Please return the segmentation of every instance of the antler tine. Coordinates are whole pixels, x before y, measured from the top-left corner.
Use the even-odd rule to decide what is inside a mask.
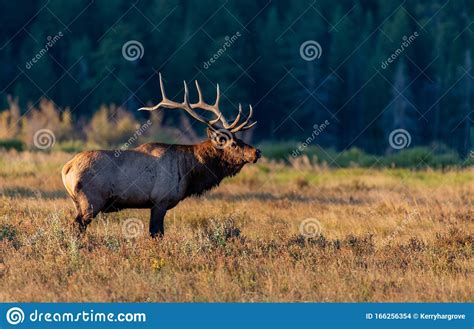
[[[160,88],[162,95],[162,101],[167,100],[166,94],[165,91],[163,82],[161,72],[159,74],[159,78]]]
[[[197,80],[195,80],[195,83],[198,94],[198,99],[199,97],[198,103],[203,103],[203,99],[201,90],[199,84]]]
[[[216,100],[214,104],[215,105],[206,104],[208,103],[204,102],[201,89],[197,80],[195,80],[195,83],[198,94],[198,102],[190,105],[194,109],[198,108],[204,110],[212,112],[216,117],[216,119],[212,119],[210,122],[213,124],[218,123],[216,122],[221,121],[222,125],[225,129],[228,129],[229,124],[227,122],[225,118],[221,112],[219,108],[220,94],[220,89],[218,84],[217,87],[217,93]]]
[[[222,120],[222,113],[219,113],[217,117],[215,117],[217,118],[210,121],[209,122],[214,125],[215,124],[220,120]]]
[[[182,106],[183,109],[187,112],[195,119],[199,121],[208,125],[208,126],[213,124],[209,122],[199,115],[194,111],[193,110],[191,105],[189,101],[189,89],[188,89],[186,81],[183,81],[184,85],[184,100]]]
[[[257,124],[257,121],[256,121],[251,124],[242,128],[241,130],[240,128],[240,131],[244,131],[249,129],[253,127],[253,126]]]
[[[153,111],[159,108],[160,107],[170,107],[171,105],[175,106],[179,103],[176,103],[172,102],[167,99],[165,91],[161,73],[159,73],[159,78],[160,88],[162,96],[162,101],[158,104],[152,107],[142,107],[137,110],[140,111],[144,110],[149,111]],[[170,104],[173,103],[175,104]]]
[[[233,133],[246,130],[249,129],[254,126],[257,122],[255,122],[249,125],[247,125],[249,121],[253,115],[253,109],[251,105],[249,105],[250,110],[248,115],[244,122],[243,122],[238,126],[232,129],[231,132]]]
[[[190,105],[189,104],[189,92],[186,81],[184,79],[183,83],[184,85],[184,97],[183,104],[186,106]]]
[[[220,99],[220,89],[219,84],[217,84],[216,91],[216,98],[214,106],[218,108]]]
[[[237,116],[233,122],[233,123],[228,126],[227,129],[233,129],[238,123],[241,117],[242,111],[242,107],[240,103],[239,104],[239,111]]]

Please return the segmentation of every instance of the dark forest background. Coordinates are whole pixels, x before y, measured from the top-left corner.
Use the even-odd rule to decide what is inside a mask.
[[[215,97],[215,84],[219,83],[224,94],[222,108],[230,118],[239,104],[254,104],[257,126],[252,137],[256,141],[305,141],[312,133],[315,125],[330,122],[315,142],[324,147],[342,150],[356,147],[373,154],[384,154],[389,149],[387,140],[391,130],[403,128],[410,133],[412,146],[444,145],[466,157],[474,145],[473,78],[474,2],[469,0],[426,0],[397,1],[375,0],[347,1],[276,1],[262,0],[220,1],[201,0],[179,1],[149,1],[32,0],[28,1],[1,1],[0,22],[0,109],[8,108],[8,94],[18,99],[22,114],[45,98],[51,100],[61,109],[68,108],[75,122],[89,119],[103,104],[123,107],[140,121],[147,121],[149,113],[136,112],[137,108],[160,100],[157,72],[163,72],[169,96],[182,99],[182,80],[198,79],[208,101]],[[134,61],[126,60],[122,54],[122,46],[132,39],[143,44],[143,57]],[[303,60],[299,47],[307,40],[316,40],[321,46],[321,56],[311,61]],[[27,64],[45,45],[48,39],[60,33],[64,35],[29,69]],[[418,37],[384,69],[382,64],[416,31]],[[224,46],[227,38],[240,35],[208,68],[205,63]],[[178,119],[176,113],[164,113],[166,121],[172,123]],[[190,85],[194,97],[194,85]]]

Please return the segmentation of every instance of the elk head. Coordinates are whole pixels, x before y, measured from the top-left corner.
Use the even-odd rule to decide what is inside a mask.
[[[261,151],[247,144],[235,136],[235,134],[252,128],[257,122],[249,123],[253,113],[253,108],[249,104],[249,114],[245,119],[240,122],[243,115],[241,103],[239,105],[238,114],[234,120],[229,124],[222,113],[219,108],[220,96],[220,88],[217,84],[217,93],[215,103],[212,105],[204,102],[201,90],[197,80],[195,83],[198,94],[198,103],[190,103],[189,98],[189,91],[185,80],[184,83],[184,99],[182,103],[171,101],[166,95],[162,78],[161,73],[159,75],[160,88],[162,95],[162,101],[158,104],[152,107],[143,107],[138,110],[153,111],[161,107],[171,109],[180,109],[186,111],[191,117],[207,126],[207,135],[211,143],[207,143],[202,147],[212,145],[212,149],[206,148],[205,152],[219,155],[220,159],[241,168],[245,163],[255,163],[261,156]],[[196,109],[204,110],[211,113],[214,117],[210,120],[197,113]]]

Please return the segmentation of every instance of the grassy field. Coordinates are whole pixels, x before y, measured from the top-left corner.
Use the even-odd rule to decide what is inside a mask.
[[[187,199],[168,213],[165,222],[166,234],[163,239],[153,240],[147,236],[148,210],[130,210],[101,216],[92,223],[85,238],[78,238],[72,229],[73,207],[62,185],[59,169],[72,155],[64,153],[11,153],[0,153],[0,301],[389,301],[473,301],[474,241],[474,169],[438,171],[429,170],[411,171],[404,169],[330,169],[301,164],[290,166],[265,162],[247,167],[238,175],[203,197]],[[134,218],[143,221],[144,232],[128,239],[122,228]],[[302,231],[302,222],[316,230]]]

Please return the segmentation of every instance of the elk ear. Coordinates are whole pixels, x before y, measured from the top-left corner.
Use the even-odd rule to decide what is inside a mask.
[[[206,130],[208,138],[211,140],[215,139],[217,137],[217,133],[213,130],[209,128],[206,129]]]

